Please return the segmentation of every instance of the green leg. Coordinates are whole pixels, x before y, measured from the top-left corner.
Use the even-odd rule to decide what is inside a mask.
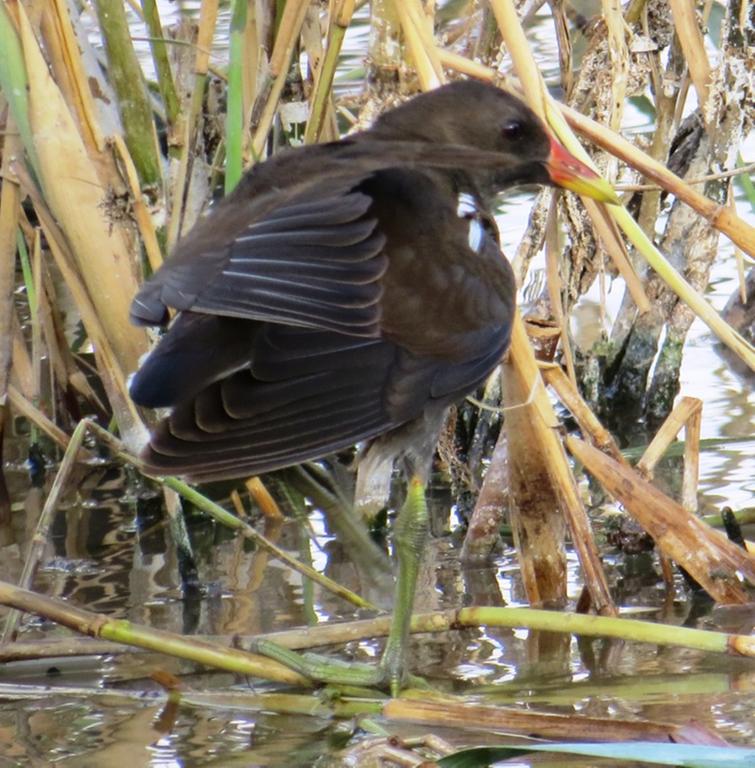
[[[275,659],[310,678],[325,683],[356,686],[389,685],[392,697],[398,695],[406,675],[406,652],[418,572],[428,533],[428,511],[422,482],[416,476],[408,483],[407,497],[396,522],[394,537],[398,561],[398,575],[395,589],[393,618],[383,656],[377,667],[356,663],[349,663],[308,653],[301,654],[281,647],[269,641],[257,641],[252,643],[251,650]],[[423,681],[411,678],[412,685],[422,685]]]
[[[415,475],[408,484],[406,500],[399,514],[395,527],[394,538],[398,561],[398,575],[395,589],[393,617],[389,635],[379,667],[382,671],[384,681],[389,684],[391,695],[395,697],[400,691],[406,671],[406,653],[418,573],[428,534],[428,513],[423,483]]]

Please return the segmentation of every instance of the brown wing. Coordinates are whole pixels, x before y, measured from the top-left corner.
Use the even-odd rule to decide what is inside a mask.
[[[164,321],[167,307],[223,316],[332,329],[365,336],[376,336],[381,290],[378,282],[388,264],[382,252],[384,237],[376,228],[377,220],[368,213],[371,197],[353,189],[353,181],[328,188],[315,184],[304,193],[284,201],[260,218],[247,217],[237,208],[230,217],[227,206],[205,220],[180,244],[175,255],[140,289],[133,302],[131,316],[135,323],[158,324]]]
[[[469,348],[485,350],[461,364],[416,356],[386,340],[360,339],[326,331],[269,325],[257,329],[251,365],[207,386],[195,396],[172,409],[170,416],[159,424],[142,459],[157,474],[186,474],[203,481],[263,472],[324,456],[384,433],[418,417],[429,404],[448,405],[483,381],[498,361],[508,341],[496,328],[470,339]]]

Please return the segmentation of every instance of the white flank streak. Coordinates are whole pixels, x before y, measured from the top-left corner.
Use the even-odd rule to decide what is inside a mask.
[[[473,197],[467,193],[461,193],[458,195],[457,216],[462,217],[473,216],[477,211],[477,206]]]
[[[468,234],[468,244],[471,250],[476,253],[479,253],[482,243],[484,235],[484,229],[480,222],[475,219],[471,219],[470,222]]]

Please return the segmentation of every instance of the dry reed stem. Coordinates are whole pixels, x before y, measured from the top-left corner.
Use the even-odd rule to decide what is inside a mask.
[[[14,308],[12,323],[12,365],[10,373],[10,382],[20,390],[30,400],[32,396],[32,365],[19,319]]]
[[[34,269],[39,271],[39,286],[37,308],[40,330],[46,344],[52,382],[51,391],[55,391],[54,379],[58,379],[59,387],[64,388],[68,385],[68,376],[69,370],[61,348],[52,315],[55,294],[52,288],[52,281],[47,265],[43,263],[41,256],[41,245],[36,245],[40,238],[36,237],[34,247]],[[66,352],[70,352],[69,347],[65,344]]]
[[[41,294],[41,242],[40,231],[37,227],[34,231],[31,265],[31,285],[27,285],[31,318],[31,347],[32,375],[34,398],[36,402],[40,402],[42,360],[45,352],[42,345],[40,314],[40,307],[43,300]]]
[[[618,132],[621,126],[626,100],[627,83],[629,74],[630,57],[626,39],[628,28],[623,16],[620,0],[602,0],[602,18],[606,25],[608,51],[612,69],[611,86],[611,100],[609,122],[609,127],[613,130]]]
[[[2,435],[2,424],[3,414],[1,406],[4,405],[11,365],[13,349],[13,339],[15,275],[17,235],[21,210],[21,198],[18,182],[11,173],[11,166],[23,152],[20,136],[14,133],[15,124],[11,116],[8,116],[7,125],[8,131],[4,139],[0,188],[0,439]]]
[[[531,347],[524,331],[520,329],[522,322],[517,311],[510,349],[502,370],[502,398],[508,410],[499,441],[506,439],[508,476],[509,514],[525,592],[531,605],[555,604],[563,605],[566,598],[565,522],[566,510],[559,510],[557,490],[554,486],[554,472],[548,469],[552,454],[554,462],[559,462],[558,452],[552,444],[552,434],[557,422],[554,414],[546,409],[544,414],[537,411],[544,405],[541,399],[535,400],[531,393],[540,384]],[[535,367],[535,376],[530,372]]]
[[[137,172],[125,143],[120,135],[116,134],[112,136],[113,145],[121,162],[130,194],[134,217],[138,228],[142,244],[145,250],[150,267],[153,272],[161,266],[163,259],[153,221],[146,201],[142,193]]]
[[[636,170],[642,175],[691,207],[748,254],[755,258],[755,228],[736,215],[729,207],[719,205],[695,190],[692,186],[672,172],[662,163],[651,157],[619,134],[613,132],[569,106],[561,104],[560,108],[567,122],[584,137],[620,159]]]
[[[558,239],[558,219],[557,196],[552,196],[546,231],[545,250],[546,262],[547,288],[551,312],[559,331],[563,357],[569,377],[576,384],[576,374],[569,336],[569,320],[565,315],[563,301],[563,286],[560,273],[560,251]]]
[[[55,80],[62,92],[66,103],[76,114],[83,141],[90,149],[90,155],[104,152],[106,142],[101,130],[88,75],[84,68],[78,41],[71,22],[69,8],[64,0],[51,0],[45,7],[41,17],[41,29]]]
[[[500,532],[505,510],[509,507],[508,468],[508,447],[504,429],[502,429],[489,462],[464,539],[460,555],[462,561],[474,561],[489,557],[491,553],[500,541]]]
[[[96,315],[114,352],[114,358],[124,370],[136,369],[139,358],[147,349],[146,334],[123,320],[128,316],[131,298],[138,288],[129,245],[121,227],[108,219],[103,207],[106,201],[102,182],[89,158],[76,126],[58,88],[51,77],[25,13],[19,5],[21,38],[29,79],[29,95],[30,117],[45,199],[71,244],[80,277],[96,310]]]
[[[446,82],[445,74],[433,33],[433,18],[430,4],[427,4],[427,12],[423,7],[420,0],[404,0],[396,3],[399,15],[406,14],[406,21],[402,20],[402,28],[412,27],[416,32],[425,58],[432,70],[437,86]]]
[[[653,476],[655,467],[665,454],[668,448],[693,414],[702,410],[702,403],[699,399],[690,397],[681,398],[655,435],[635,467],[645,479],[651,480]]]
[[[560,367],[554,363],[539,363],[540,371],[547,385],[551,386],[561,402],[569,411],[576,421],[580,429],[593,445],[609,455],[616,461],[629,466],[613,436],[600,422],[582,397],[572,381],[566,375]]]
[[[235,511],[237,517],[242,520],[248,518],[248,514],[244,507],[238,490],[235,489],[230,492],[230,499]]]
[[[669,0],[669,4],[676,34],[679,40],[690,75],[697,94],[698,101],[706,124],[708,119],[707,105],[712,72],[708,59],[702,34],[698,25],[695,4],[687,0]]]
[[[312,684],[307,679],[270,659],[207,641],[200,641],[175,633],[154,629],[123,620],[116,620],[102,614],[96,614],[77,607],[61,600],[55,600],[0,581],[0,603],[16,609],[45,617],[76,632],[92,637],[124,642],[139,647],[223,669],[292,685],[308,686]]]
[[[557,599],[565,587],[565,581],[549,595],[539,595],[536,585],[542,574],[537,574],[538,568],[553,575],[542,584],[558,584],[558,579],[564,577],[562,522],[566,521],[583,570],[585,582],[596,611],[601,614],[614,614],[615,610],[601,565],[599,554],[564,451],[556,431],[558,421],[545,391],[521,316],[517,310],[514,320],[511,347],[504,369],[502,385],[508,410],[505,425],[509,443],[509,473],[512,497],[518,492],[520,504],[523,491],[543,501],[538,506],[526,505],[526,516],[521,515],[518,522],[527,539],[519,538],[524,550],[523,577],[529,577],[528,597],[534,602],[545,599]],[[539,540],[540,554],[525,550]],[[547,477],[547,483],[537,482],[538,475]],[[555,514],[557,504],[561,514]]]
[[[681,502],[684,509],[692,514],[698,511],[698,488],[700,469],[700,441],[702,421],[702,401],[700,401],[700,407],[691,413],[685,424],[684,468],[682,482],[682,495]]]
[[[259,477],[254,477],[246,480],[245,485],[251,496],[255,501],[265,517],[266,518],[276,520],[282,520],[284,517],[277,503]]]
[[[684,466],[682,493],[682,506],[689,512],[695,512],[697,508],[697,487],[699,476],[699,445],[703,402],[696,398],[685,396],[680,399],[653,438],[635,468],[648,480],[652,479],[655,466],[663,457],[666,451],[681,430],[685,429]]]
[[[667,742],[682,727],[669,723],[661,723],[644,720],[624,720],[540,712],[530,712],[515,708],[456,701],[447,696],[439,696],[434,700],[405,696],[388,701],[383,708],[383,716],[395,721],[408,722],[435,727],[471,727],[499,733],[518,733],[526,736],[560,740],[611,741],[644,740]]]
[[[70,441],[69,436],[53,422],[41,411],[31,403],[28,397],[11,384],[7,392],[9,401],[17,413],[33,424],[50,439],[65,451]],[[14,357],[14,369],[17,364],[18,360]]]
[[[421,89],[427,91],[439,86],[445,80],[438,77],[438,73],[434,69],[426,48],[421,32],[413,23],[404,4],[404,0],[392,0],[395,12],[403,33],[407,50],[412,61]]]
[[[144,428],[134,405],[128,395],[124,371],[115,355],[108,336],[99,319],[98,313],[76,269],[71,251],[64,234],[57,225],[25,169],[20,166],[15,167],[23,190],[31,198],[56,263],[73,297],[88,335],[94,346],[103,383],[126,444],[134,447],[143,445],[146,439]]]
[[[332,102],[332,87],[338,60],[346,30],[350,25],[355,5],[355,0],[340,0],[334,12],[330,15],[331,23],[329,28],[327,46],[324,59],[316,72],[315,84],[310,102],[311,106],[304,137],[305,144],[319,141],[322,131],[325,117]]]
[[[749,598],[742,582],[746,580],[755,585],[755,559],[744,550],[731,542],[721,533],[711,528],[645,480],[635,471],[617,462],[586,443],[574,437],[566,437],[567,448],[624,507],[653,538],[660,552],[674,560],[681,566],[717,601],[729,604],[745,604]]]
[[[573,51],[569,28],[569,22],[565,10],[568,5],[564,2],[551,2],[550,7],[558,46],[559,66],[562,87],[566,99],[570,97],[574,84],[574,73],[572,69],[572,59]],[[526,9],[522,8],[522,19],[527,18]]]
[[[201,97],[197,96],[199,87],[197,82],[187,119],[182,122],[183,135],[180,140],[180,150],[177,167],[175,171],[169,193],[170,211],[166,235],[166,250],[171,253],[180,236],[181,226],[184,210],[184,197],[189,172],[190,156],[189,147],[192,141],[193,133],[192,126],[201,105]],[[198,75],[196,80],[200,81]]]
[[[545,123],[546,121],[548,96],[544,83],[535,63],[534,58],[514,5],[510,0],[490,0],[490,5],[513,61],[526,101],[533,110]]]
[[[202,0],[200,8],[200,13],[196,48],[195,69],[195,74],[203,78],[208,74],[213,39],[215,32],[217,17],[219,9],[219,0]]]
[[[259,91],[259,83],[263,58],[261,46],[259,41],[260,33],[258,27],[257,9],[248,8],[247,21],[244,33],[244,47],[246,54],[246,64],[242,71],[242,94],[243,116],[242,132],[244,139],[244,155],[246,159],[250,156],[249,149],[251,138],[250,130],[252,115],[252,109]]]
[[[253,156],[257,158],[262,157],[269,132],[271,128],[287,78],[292,56],[308,9],[308,0],[289,0],[286,4],[281,19],[270,60],[270,74],[273,78],[272,85],[261,113],[251,145]]]
[[[197,129],[201,122],[201,115],[213,38],[218,14],[219,0],[202,0],[195,50],[194,69],[194,85],[187,113],[182,126],[183,134],[180,138],[180,151],[178,164],[170,191],[171,210],[167,228],[166,243],[167,252],[171,252],[180,236],[183,222],[185,199],[194,143]]]
[[[270,61],[271,75],[276,76],[283,71],[288,71],[303,21],[309,5],[309,0],[292,0],[286,3],[280,21]]]

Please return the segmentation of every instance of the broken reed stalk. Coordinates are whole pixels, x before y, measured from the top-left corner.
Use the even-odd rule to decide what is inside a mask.
[[[76,33],[70,15],[70,6],[63,0],[52,0],[44,6],[40,19],[40,30],[53,77],[74,117],[81,132],[81,137],[91,157],[97,158],[107,164],[105,131],[99,122],[103,119],[102,102],[98,105],[94,94],[110,93],[102,73],[93,71],[87,64],[88,41],[82,41]],[[114,103],[106,113],[115,109]],[[118,120],[113,114],[108,116]]]
[[[557,417],[548,408],[541,414],[538,409],[544,406],[541,400],[535,400],[535,391],[540,384],[531,349],[517,312],[510,350],[503,365],[501,378],[502,398],[507,412],[498,442],[506,441],[509,516],[525,591],[529,602],[534,605],[563,605],[566,600],[565,516],[558,503],[558,496],[548,462],[559,462],[559,452],[551,440]]]
[[[621,502],[624,507],[653,538],[660,552],[679,564],[716,600],[723,603],[743,604],[749,601],[745,583],[755,584],[755,558],[729,540],[720,532],[709,528],[697,517],[689,513],[679,504],[666,496],[632,470],[620,464],[586,443],[574,437],[566,437],[566,444],[569,450],[615,499]]]
[[[307,679],[276,663],[272,660],[242,651],[188,638],[174,633],[144,627],[125,620],[116,620],[78,608],[64,601],[51,599],[0,581],[0,603],[19,610],[43,616],[76,632],[97,638],[110,640],[156,651],[212,667],[295,685],[308,685]]]
[[[685,429],[684,468],[682,490],[682,505],[688,513],[694,513],[697,509],[697,487],[699,472],[699,451],[702,403],[699,399],[685,396],[677,402],[672,412],[660,427],[635,467],[645,479],[652,480],[654,468],[663,457],[666,451],[681,430]]]
[[[509,482],[513,509],[520,510],[511,517],[528,597],[535,605],[546,601],[563,601],[565,594],[564,524],[567,524],[584,573],[585,584],[591,595],[593,608],[600,614],[614,614],[615,610],[584,508],[581,503],[573,476],[555,428],[558,421],[542,385],[540,374],[521,317],[518,311],[514,319],[511,347],[503,368],[502,388],[507,409],[505,430],[508,441]]]
[[[552,363],[539,362],[540,371],[546,384],[552,387],[558,398],[569,411],[576,421],[583,434],[589,438],[591,443],[618,462],[628,465],[611,433],[606,430],[586,403],[573,383],[566,375],[561,367]]]
[[[413,615],[411,626],[412,633],[435,633],[468,627],[495,627],[522,628],[535,631],[566,633],[594,637],[609,637],[629,641],[681,647],[707,652],[755,657],[755,637],[738,635],[614,617],[606,617],[523,608],[488,607],[480,606]],[[238,663],[254,664],[247,653],[222,646],[215,640],[190,638],[93,613],[62,600],[42,596],[0,580],[0,604],[49,619],[80,633],[91,637],[137,647],[195,661],[211,667],[243,672]],[[388,634],[391,617],[384,616],[371,620],[330,624],[317,627],[305,627],[253,637],[251,643],[270,642],[284,648],[297,650],[356,641]],[[246,673],[265,679],[292,682],[280,679],[278,666],[268,659],[273,669],[272,675],[263,667],[248,668]],[[306,680],[297,676],[296,682],[306,684]]]
[[[706,111],[712,72],[708,59],[703,37],[698,24],[696,9],[694,5],[684,0],[669,0],[669,5],[673,19],[675,33],[679,39],[686,63],[706,122]]]

